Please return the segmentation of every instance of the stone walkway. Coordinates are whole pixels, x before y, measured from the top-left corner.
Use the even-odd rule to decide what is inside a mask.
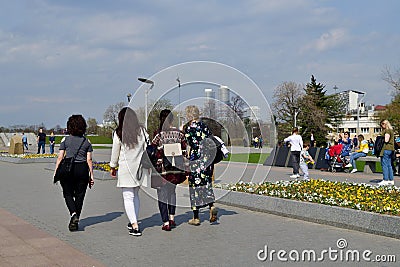
[[[94,266],[99,267],[104,265],[88,256],[64,242],[53,236],[37,228],[18,217],[5,210],[0,208],[0,267],[19,266]]]
[[[123,207],[121,190],[115,188],[116,180],[96,180],[95,186],[87,192],[79,232],[70,233],[67,228],[69,218],[59,185],[53,185],[51,181],[51,171],[45,170],[48,164],[43,163],[29,164],[0,163],[0,266],[399,266],[396,262],[383,263],[360,261],[356,262],[332,261],[326,258],[319,262],[281,262],[276,259],[263,261],[257,258],[258,252],[266,246],[271,250],[298,250],[313,249],[319,252],[329,248],[338,249],[337,244],[338,240],[345,240],[349,249],[356,249],[360,251],[371,250],[374,255],[397,255],[400,240],[392,238],[298,220],[226,205],[219,204],[219,221],[215,224],[208,223],[208,209],[202,209],[200,215],[203,224],[197,227],[186,224],[192,215],[187,204],[179,206],[176,214],[177,228],[170,232],[161,231],[161,222],[154,190],[141,190],[140,226],[144,232],[140,238],[129,236],[126,229],[127,219]],[[268,180],[287,179],[291,173],[291,168],[269,168],[261,166],[235,164],[228,167],[221,164],[218,170],[218,180],[223,181],[235,180],[252,175]],[[311,175],[316,178],[328,178],[340,180],[352,180],[373,183],[382,176],[378,174],[366,176],[359,172],[354,175],[341,173],[331,174],[314,170]],[[109,160],[109,150],[99,150],[94,153],[95,160]],[[188,197],[187,188],[182,187],[180,194],[187,201]]]

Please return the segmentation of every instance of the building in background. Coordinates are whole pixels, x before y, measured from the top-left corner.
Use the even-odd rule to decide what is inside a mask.
[[[203,117],[214,118],[215,118],[216,107],[215,105],[216,101],[215,97],[215,93],[212,89],[208,88],[204,89],[205,96],[204,105]]]
[[[348,90],[343,92],[338,93],[346,102],[345,116],[340,123],[337,128],[331,127],[331,131],[329,131],[328,138],[330,140],[338,138],[338,133],[342,133],[346,131],[350,132],[350,137],[352,138],[356,135],[362,134],[366,140],[370,139],[375,140],[376,136],[380,134],[381,130],[377,116],[379,112],[385,109],[385,107],[379,105],[375,106],[374,104],[370,105],[366,105],[362,100],[361,94],[363,97],[365,94],[364,92],[353,90]]]
[[[260,114],[261,116],[260,109],[258,106],[250,106],[250,107],[245,109],[244,112],[244,118],[249,118],[251,122],[256,122],[260,120]]]
[[[219,99],[218,106],[218,114],[220,118],[226,118],[229,113],[230,109],[230,90],[227,86],[223,85],[222,84],[218,90],[218,101]]]

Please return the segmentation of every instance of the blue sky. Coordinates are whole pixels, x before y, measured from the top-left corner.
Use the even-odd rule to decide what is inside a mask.
[[[148,77],[172,65],[197,60],[219,62],[233,67],[249,76],[259,87],[269,102],[275,88],[286,80],[305,85],[313,74],[319,82],[326,85],[327,92],[332,93],[335,85],[341,90],[358,90],[367,92],[365,99],[367,103],[388,104],[391,98],[391,89],[382,79],[382,70],[387,66],[393,70],[400,69],[400,39],[399,20],[400,1],[394,0],[372,1],[368,0],[338,1],[274,0],[220,1],[195,1],[173,0],[168,1],[88,0],[84,1],[42,0],[0,0],[0,126],[44,124],[48,127],[64,126],[69,115],[78,113],[101,121],[105,110],[109,105],[126,100],[127,93],[132,93],[141,85],[136,77]]]

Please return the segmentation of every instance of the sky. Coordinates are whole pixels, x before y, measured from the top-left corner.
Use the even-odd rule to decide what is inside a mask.
[[[236,69],[248,76],[260,89],[267,100],[271,104],[274,89],[282,83],[291,81],[304,85],[309,82],[312,74],[324,86],[328,94],[334,93],[333,86],[338,87],[337,91],[354,90],[367,92],[364,99],[367,104],[383,105],[390,102],[393,90],[382,78],[382,72],[386,67],[394,71],[400,69],[400,20],[398,16],[400,0],[353,0],[349,1],[325,0],[281,0],[211,1],[171,0],[167,1],[135,0],[88,0],[82,1],[68,0],[0,0],[0,126],[44,124],[48,129],[57,125],[64,127],[69,116],[73,114],[81,114],[86,118],[94,118],[100,123],[107,108],[111,105],[127,100],[127,93],[133,94],[141,85],[137,77],[149,77],[171,66],[192,61],[207,61],[221,63]]]

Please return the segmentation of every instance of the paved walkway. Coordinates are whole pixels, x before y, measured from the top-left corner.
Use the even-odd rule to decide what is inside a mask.
[[[341,260],[331,260],[326,257],[321,262],[281,262],[276,257],[262,262],[256,255],[267,246],[269,250],[315,250],[317,253],[330,248],[338,250],[337,241],[344,238],[348,245],[347,248],[360,251],[371,250],[374,255],[397,255],[400,241],[396,239],[323,225],[218,204],[220,211],[220,218],[218,223],[212,225],[207,222],[209,212],[205,209],[200,213],[202,224],[198,227],[190,226],[185,222],[191,217],[191,213],[185,205],[178,206],[176,220],[179,226],[169,233],[161,230],[161,224],[153,189],[141,191],[140,225],[143,230],[143,237],[128,236],[126,227],[127,219],[123,208],[121,192],[116,188],[113,180],[97,181],[93,189],[88,190],[79,231],[71,233],[67,228],[69,218],[60,187],[51,183],[51,172],[45,170],[46,164],[42,163],[30,164],[16,164],[0,162],[0,266],[186,266],[399,266],[395,263],[379,264],[375,262],[345,262]],[[233,164],[220,164],[217,170],[217,180],[224,181],[244,179],[253,175],[259,179],[287,179],[292,171],[288,168],[271,168],[264,166]],[[341,173],[333,174],[312,170],[312,177],[359,181],[372,183],[382,177],[378,174],[366,176],[360,173],[353,175]],[[95,154],[95,160],[109,160],[109,150],[97,150]],[[183,197],[187,197],[187,188],[180,188]]]
[[[76,266],[97,266],[95,267],[106,266],[101,263],[53,236],[37,228],[18,217],[5,210],[0,208],[0,266]]]

